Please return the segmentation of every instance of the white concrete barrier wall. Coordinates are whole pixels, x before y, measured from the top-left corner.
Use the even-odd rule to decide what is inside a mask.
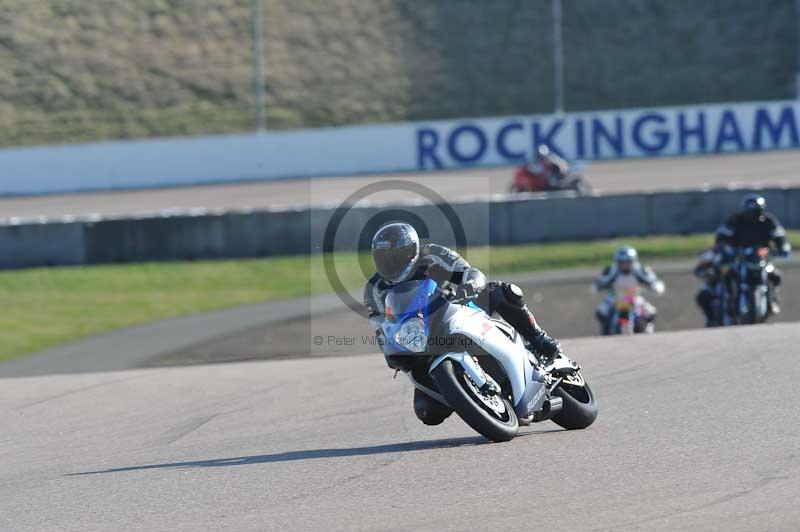
[[[276,132],[257,134],[142,140],[73,145],[0,149],[0,195],[53,193],[69,191],[168,186],[250,180],[424,170],[509,164],[529,156],[538,144],[546,144],[569,159],[587,160],[655,156],[756,151],[800,147],[797,124],[800,105],[796,100],[626,110],[437,121]]]
[[[565,240],[587,240],[613,237],[712,232],[726,217],[737,210],[742,197],[748,190],[721,189],[709,191],[668,192],[656,194],[631,194],[588,197],[509,197],[498,202],[476,201],[452,204],[453,212],[428,204],[355,207],[342,217],[330,249],[337,251],[367,249],[376,228],[388,221],[402,219],[413,223],[424,237],[451,246],[509,245]],[[0,225],[0,269],[55,265],[234,258],[319,253],[324,250],[325,235],[337,210],[325,209],[217,213],[196,215],[154,216],[149,218],[96,220]],[[800,229],[800,188],[772,188],[759,190],[768,200],[770,209],[787,227]]]

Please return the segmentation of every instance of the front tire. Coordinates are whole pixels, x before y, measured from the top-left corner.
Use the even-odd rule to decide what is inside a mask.
[[[754,288],[750,288],[747,294],[745,295],[747,308],[741,315],[741,320],[743,324],[748,325],[756,324],[760,321],[758,319],[757,302],[758,304]]]
[[[432,374],[440,392],[447,401],[450,407],[471,427],[487,439],[494,442],[510,441],[517,433],[519,425],[517,416],[509,400],[501,396],[494,396],[504,407],[502,412],[498,412],[488,406],[476,395],[477,389],[467,381],[468,377],[459,364],[454,364],[452,360],[446,359],[439,364]]]
[[[561,411],[551,419],[553,422],[568,430],[584,429],[591,425],[596,419],[598,412],[598,403],[589,385],[585,382],[580,386],[564,383],[553,391],[553,395],[561,397],[563,402]]]
[[[571,187],[578,195],[592,195],[592,187],[584,179],[579,177],[572,182]]]

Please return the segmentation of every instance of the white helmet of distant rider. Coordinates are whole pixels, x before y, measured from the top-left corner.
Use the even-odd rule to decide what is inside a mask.
[[[620,272],[626,274],[631,273],[635,267],[639,260],[638,253],[633,247],[627,246],[623,246],[616,250],[614,254],[614,260]]]

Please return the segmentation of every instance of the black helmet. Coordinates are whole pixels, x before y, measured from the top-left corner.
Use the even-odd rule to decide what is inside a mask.
[[[742,206],[744,213],[753,219],[757,219],[765,213],[766,205],[766,201],[763,196],[756,194],[749,194],[743,199]]]
[[[408,278],[414,270],[419,257],[420,247],[419,238],[416,231],[411,225],[404,223],[391,223],[381,227],[374,236],[372,242],[372,257],[376,270],[384,280],[390,283],[402,282]]]

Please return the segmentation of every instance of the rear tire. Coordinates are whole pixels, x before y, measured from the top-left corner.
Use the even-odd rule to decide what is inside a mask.
[[[584,429],[591,425],[596,419],[598,412],[598,402],[587,382],[582,386],[575,386],[567,384],[563,384],[554,391],[553,395],[561,397],[563,402],[561,411],[551,419],[552,421],[564,428],[569,430]]]
[[[452,360],[446,359],[438,365],[432,374],[440,392],[447,401],[450,407],[471,427],[490,441],[499,442],[511,440],[517,433],[519,425],[518,419],[512,405],[505,397],[498,397],[505,407],[505,418],[503,419],[494,413],[477,398],[473,396],[474,392],[468,387],[463,370],[459,364],[454,364]]]

